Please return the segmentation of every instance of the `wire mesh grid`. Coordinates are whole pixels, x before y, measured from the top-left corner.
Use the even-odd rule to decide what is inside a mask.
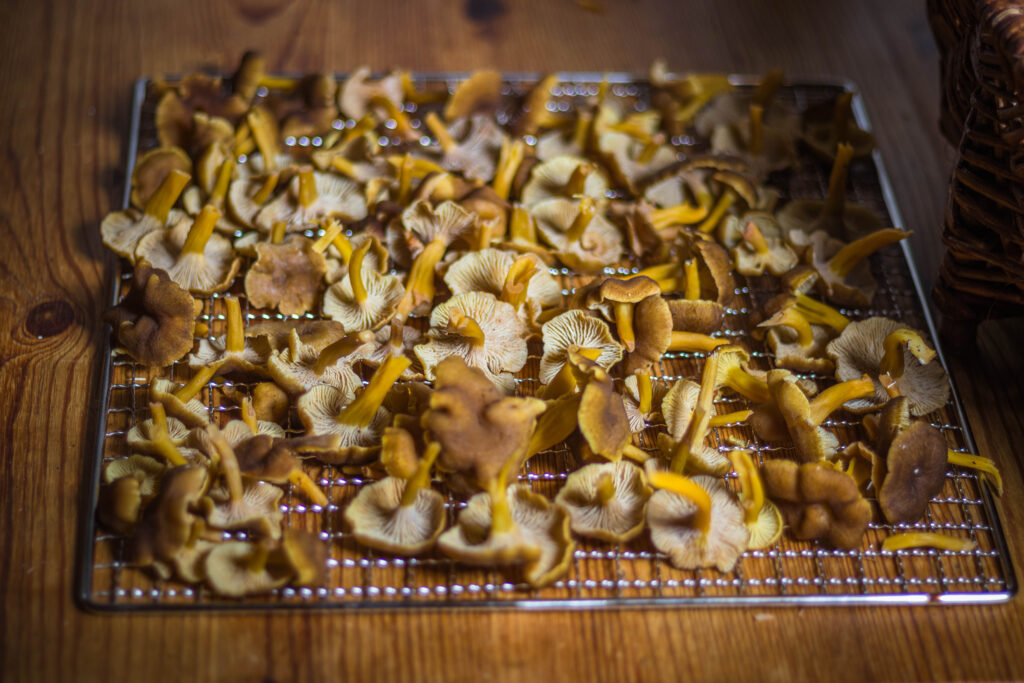
[[[130,565],[128,539],[107,532],[93,523],[96,485],[107,462],[130,455],[124,436],[132,426],[148,417],[147,385],[153,377],[167,377],[182,385],[192,375],[184,360],[154,372],[112,351],[101,406],[95,475],[82,561],[81,600],[92,608],[117,610],[318,607],[512,606],[569,608],[644,605],[842,604],[856,602],[982,602],[1008,599],[1017,588],[988,485],[973,472],[950,466],[943,491],[931,501],[924,519],[907,526],[872,522],[858,550],[837,550],[812,542],[795,541],[786,534],[771,548],[745,552],[732,572],[676,570],[645,536],[619,546],[579,538],[568,574],[547,588],[531,589],[515,571],[479,569],[456,564],[436,550],[416,558],[391,557],[359,546],[343,526],[342,511],[362,486],[382,476],[372,470],[305,463],[305,470],[327,494],[328,506],[309,505],[288,486],[280,503],[285,526],[315,532],[328,549],[327,581],[319,588],[286,588],[240,601],[221,599],[202,587],[161,579]],[[924,330],[932,326],[917,292],[905,250],[889,246],[871,258],[871,268],[880,286],[870,309],[842,309],[852,319],[882,314]],[[740,306],[727,310],[724,328],[715,334],[747,348],[756,367],[773,367],[772,352],[752,334],[751,314],[780,290],[773,277],[737,278]],[[570,472],[578,466],[574,454],[562,444],[531,459],[517,478],[535,491],[552,499]],[[886,187],[875,158],[855,162],[850,169],[848,198],[892,218],[885,199]],[[796,171],[774,175],[772,183],[787,198],[822,198],[827,193],[828,167],[807,157]],[[931,530],[973,540],[975,550],[958,552],[923,549],[883,552],[880,544],[890,533]],[[200,396],[215,422],[239,417],[236,399],[253,385],[217,378],[206,385]],[[759,460],[787,456],[789,447],[761,442],[746,424],[713,427],[711,441],[723,452],[734,442],[746,443]],[[953,391],[949,404],[926,418],[943,433],[950,448],[966,452],[973,446]],[[667,353],[652,377],[667,386],[679,378],[699,378],[704,354]],[[552,107],[565,112],[596,91],[600,77],[581,75],[566,78],[556,89]],[[848,85],[806,84],[785,87],[779,95],[801,109],[831,100]],[[613,78],[610,94],[641,110],[646,107],[647,85],[621,76]],[[138,133],[131,142],[141,150],[153,145],[150,101],[144,102],[142,82],[135,101]],[[840,411],[823,424],[845,444],[866,437],[858,419]],[[210,340],[225,332],[223,296],[205,297],[199,320],[207,325]],[[530,341],[528,362],[516,378],[519,394],[531,395],[538,384],[540,343]],[[239,286],[245,324],[283,318],[279,313],[250,309]],[[718,414],[745,408],[744,398],[727,394],[715,400]],[[565,269],[556,271],[567,298],[583,280]],[[465,503],[443,488],[450,526]],[[454,87],[459,77],[422,77],[420,83]],[[641,446],[651,451],[660,427],[653,426],[641,434]],[[506,93],[520,93],[529,78],[509,77]],[[131,276],[121,273],[115,284],[114,301],[126,290]],[[299,145],[320,145],[317,138],[287,141]],[[633,273],[637,268],[625,264],[608,272]],[[673,139],[682,150],[695,144],[693,140]],[[285,431],[297,435],[302,427],[295,421]],[[725,477],[728,487],[738,489],[734,475]]]

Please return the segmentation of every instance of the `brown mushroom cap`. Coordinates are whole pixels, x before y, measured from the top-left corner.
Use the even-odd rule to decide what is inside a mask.
[[[834,458],[838,448],[838,439],[835,435],[812,422],[810,418],[811,406],[806,396],[797,385],[797,378],[786,370],[771,370],[768,374],[768,386],[775,404],[784,420],[790,437],[795,445],[798,457],[803,462],[812,462]]]
[[[142,209],[164,181],[165,177],[173,170],[177,170],[187,174],[192,174],[192,161],[182,148],[173,147],[159,147],[148,151],[139,156],[132,171],[131,184],[131,204]]]
[[[338,322],[331,320],[273,320],[248,324],[245,329],[245,337],[261,338],[270,351],[279,351],[289,347],[293,330],[299,337],[300,341],[318,351],[345,336],[345,330]]]
[[[131,476],[126,476],[100,486],[97,502],[96,515],[100,523],[117,534],[129,535],[139,519],[140,511],[142,506],[141,485],[139,480]]]
[[[851,476],[824,463],[813,462],[800,465],[789,460],[770,460],[763,465],[762,474],[767,495],[777,504],[793,534],[800,540],[823,540],[836,548],[847,549],[858,547],[866,527],[872,516],[871,506],[861,495],[856,482]]]
[[[931,499],[941,491],[944,485],[947,462],[947,444],[941,432],[923,420],[910,421],[909,425],[885,428],[891,420],[891,413],[908,408],[897,404],[909,402],[905,397],[900,397],[884,409],[881,420],[880,446],[887,446],[883,452],[885,472],[877,496],[882,513],[890,523],[913,523],[923,516]]]
[[[170,571],[167,566],[193,535],[193,527],[200,518],[190,511],[195,508],[206,487],[208,478],[206,467],[182,466],[168,470],[162,481],[159,493],[146,507],[133,537],[133,559],[141,565],[153,565],[158,572],[165,575]]]
[[[430,549],[444,529],[446,522],[444,499],[441,494],[427,487],[417,490],[414,502],[410,505],[401,505],[407,483],[405,479],[390,476],[362,488],[344,510],[344,517],[357,541],[369,547],[385,552],[405,556],[418,555]]]
[[[631,437],[629,423],[621,397],[615,392],[613,381],[605,370],[595,363],[591,363],[582,370],[589,375],[581,395],[578,411],[578,425],[580,431],[593,453],[613,461],[619,460]]]
[[[587,465],[571,473],[554,501],[569,511],[571,530],[579,535],[612,543],[625,543],[641,533],[645,525],[646,504],[652,493],[642,469],[626,460],[610,463],[598,463]]]
[[[141,262],[134,268],[132,289],[119,304],[104,314],[104,319],[114,327],[119,342],[138,362],[150,365],[164,366],[180,359],[192,348],[196,315],[201,311],[202,305],[186,291],[173,282],[166,272],[152,267],[147,263]]]
[[[255,245],[256,261],[247,271],[244,281],[246,294],[251,304],[259,308],[277,308],[283,315],[300,315],[310,310],[314,304],[327,268],[323,254],[313,248],[314,242],[303,236],[291,235],[281,244],[259,243]]]
[[[296,586],[321,586],[327,582],[327,564],[328,546],[315,534],[301,529],[286,529],[278,546],[267,562],[275,567],[281,567],[292,574],[291,583]]]

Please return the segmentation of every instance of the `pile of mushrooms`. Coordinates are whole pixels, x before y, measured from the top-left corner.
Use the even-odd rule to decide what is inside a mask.
[[[897,321],[866,316],[876,290],[870,255],[907,236],[845,198],[846,173],[872,142],[850,119],[847,99],[806,119],[778,97],[782,74],[770,73],[759,88],[735,90],[724,78],[673,76],[660,66],[652,70],[652,109],[633,112],[603,86],[569,113],[554,113],[555,76],[542,79],[524,96],[505,95],[494,72],[477,72],[454,89],[419,89],[400,71],[374,79],[364,67],[339,84],[323,74],[288,80],[268,76],[261,56],[247,53],[232,80],[196,75],[156,87],[159,146],[145,152],[133,177],[132,206],[103,220],[102,240],[135,269],[127,292],[108,314],[121,352],[151,369],[148,404],[105,469],[97,514],[103,526],[129,539],[135,565],[233,597],[291,586],[323,586],[331,543],[286,525],[280,501],[322,512],[339,506],[347,535],[376,552],[401,556],[432,554],[463,564],[499,568],[521,587],[538,589],[563,579],[578,542],[624,544],[644,535],[676,568],[732,571],[747,549],[771,548],[783,533],[840,548],[860,548],[867,522],[914,523],[942,488],[947,467],[976,467],[991,482],[999,475],[992,461],[952,451],[925,417],[945,405],[950,385],[926,335]],[[789,173],[800,149],[834,160],[827,200],[786,200],[767,180]],[[519,476],[552,449],[567,455],[570,469],[552,500]],[[365,483],[353,497],[323,490],[311,473],[321,466],[359,474]],[[753,278],[778,294],[755,310],[743,295]],[[856,445],[838,442],[835,417],[862,435]],[[712,154],[667,142],[685,133],[708,144]],[[762,458],[752,436],[775,446]]]

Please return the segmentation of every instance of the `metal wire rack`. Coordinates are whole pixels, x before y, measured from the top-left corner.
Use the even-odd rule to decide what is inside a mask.
[[[549,587],[534,591],[513,573],[460,566],[436,551],[415,559],[385,556],[357,545],[342,524],[342,509],[371,478],[366,471],[307,463],[306,469],[331,501],[326,508],[308,505],[288,489],[280,503],[285,525],[315,531],[328,549],[327,583],[317,588],[284,588],[240,601],[218,598],[202,587],[160,580],[128,563],[127,540],[96,526],[94,511],[102,468],[110,460],[130,455],[123,435],[138,421],[147,418],[147,384],[158,375],[183,383],[191,376],[184,361],[154,372],[113,351],[107,353],[97,413],[97,440],[82,533],[78,596],[84,607],[101,610],[469,607],[567,608],[644,606],[998,602],[1011,598],[1017,585],[990,491],[975,473],[950,466],[944,490],[931,502],[924,518],[911,526],[871,523],[860,548],[846,551],[784,537],[770,549],[746,552],[732,573],[676,570],[643,536],[627,544],[613,545],[579,539],[569,574]],[[905,243],[874,255],[871,268],[881,285],[871,308],[842,310],[853,319],[882,314],[928,331],[933,341],[938,341]],[[738,277],[741,306],[728,310],[722,335],[747,348],[759,367],[772,367],[772,353],[751,335],[751,314],[778,291],[774,279]],[[901,225],[877,152],[873,159],[855,162],[849,171],[849,197]],[[564,444],[533,458],[518,479],[551,499],[577,463]],[[927,549],[887,552],[879,550],[886,535],[907,530],[937,531],[974,540],[975,550],[954,552]],[[795,170],[772,178],[785,198],[820,198],[826,195],[828,168],[808,157]],[[145,79],[136,84],[128,166],[130,172],[137,152],[156,145]],[[955,389],[947,406],[927,417],[944,435],[951,449],[975,450]],[[213,419],[238,417],[238,406],[227,396],[250,389],[248,384],[214,379],[200,394]],[[563,74],[552,107],[565,112],[596,91],[603,74]],[[714,428],[713,442],[725,450],[732,439],[747,441],[759,459],[785,456],[788,448],[761,442],[745,424]],[[800,109],[831,100],[850,83],[808,83],[784,87],[780,94]],[[699,378],[703,354],[670,353],[659,365],[655,381],[669,383],[681,377]],[[610,95],[640,110],[647,106],[648,85],[627,75],[612,75]],[[825,424],[844,444],[865,436],[859,421],[839,411]],[[210,339],[224,332],[223,297],[206,297],[200,319],[207,324]],[[540,344],[531,342],[528,365],[516,376],[520,393],[532,395],[539,366]],[[285,317],[279,314],[249,308],[240,290],[246,323]],[[516,94],[536,78],[531,75],[509,75],[505,91]],[[419,83],[454,87],[461,75],[419,76]],[[744,399],[727,395],[715,401],[721,414],[743,408]],[[111,300],[117,302],[131,277],[123,273],[115,278]],[[447,505],[450,524],[465,503],[448,494]],[[558,272],[567,297],[578,279],[564,269]],[[861,126],[868,126],[862,102],[855,97],[855,112]],[[642,444],[652,448],[657,428],[647,428]],[[293,145],[320,145],[319,138],[286,141]],[[683,149],[695,141],[673,139]],[[748,85],[751,79],[736,77],[737,85]]]

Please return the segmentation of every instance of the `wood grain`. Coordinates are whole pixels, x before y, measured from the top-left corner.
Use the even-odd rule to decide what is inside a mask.
[[[588,12],[570,0],[532,1],[312,2],[251,0],[124,3],[87,0],[80,2],[7,2],[0,4],[0,168],[0,310],[7,332],[0,336],[0,511],[1,660],[4,680],[83,680],[538,679],[631,680],[753,677],[769,680],[938,678],[1007,679],[1024,677],[1024,602],[992,607],[556,612],[192,615],[93,616],[78,610],[72,598],[83,479],[89,454],[104,328],[98,323],[113,262],[100,245],[97,228],[103,214],[118,204],[133,78],[233,64],[243,49],[261,48],[275,71],[348,70],[362,63],[427,70],[465,70],[485,66],[509,70],[642,70],[657,56],[682,69],[760,72],[777,65],[795,77],[846,76],[861,86],[925,275],[930,280],[942,251],[938,238],[951,153],[937,133],[937,56],[920,3],[750,2],[603,0],[603,12]],[[1003,464],[1007,492],[999,507],[1010,530],[1024,523],[1021,459],[1024,363],[1017,352],[1024,325],[1007,321],[984,325],[978,354],[951,359],[980,449]],[[1010,533],[1015,565],[1024,567],[1020,534]]]

